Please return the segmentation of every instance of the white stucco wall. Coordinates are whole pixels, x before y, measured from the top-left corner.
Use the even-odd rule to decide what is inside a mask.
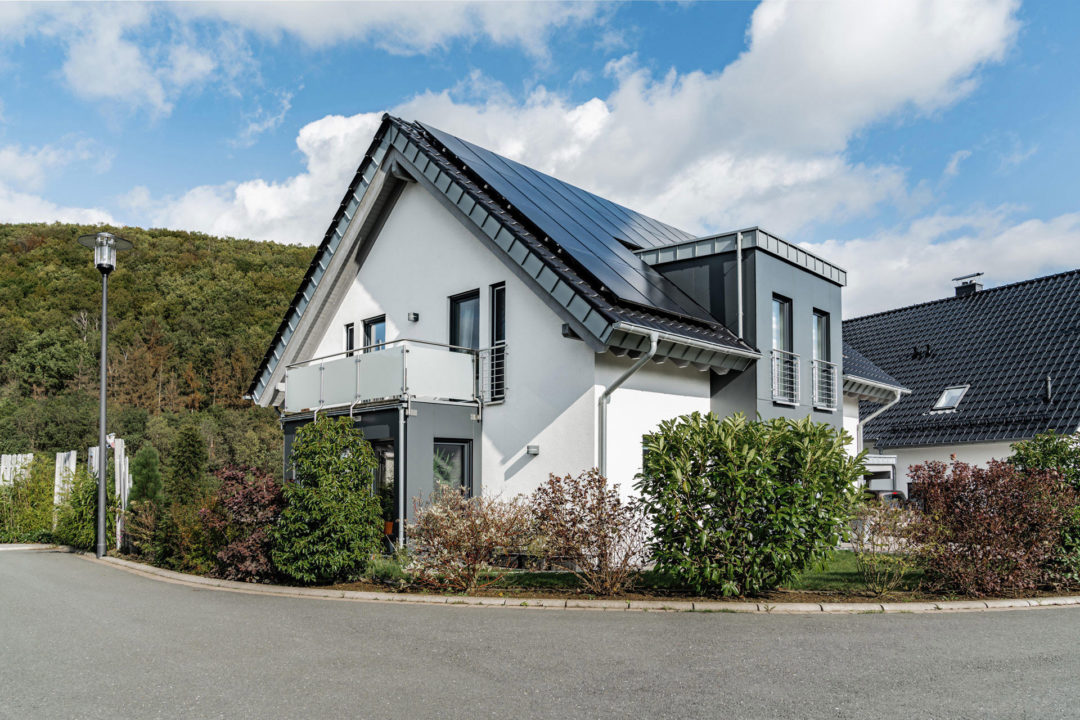
[[[620,485],[622,495],[629,496],[637,474],[641,472],[643,459],[642,436],[656,429],[660,422],[696,411],[707,413],[710,409],[710,372],[703,372],[690,367],[680,369],[670,362],[661,364],[649,362],[628,379],[625,384],[615,391],[608,406],[607,473],[609,480]],[[607,386],[633,364],[634,360],[605,353],[596,357],[597,400]]]
[[[844,446],[849,454],[854,455],[858,453],[862,449],[858,441],[859,405],[859,400],[850,396],[844,395],[842,399],[843,420],[842,425],[843,429],[851,436],[851,441]]]
[[[906,485],[909,466],[920,464],[933,460],[947,463],[951,461],[951,455],[955,454],[958,461],[986,466],[987,461],[994,459],[1003,460],[1012,455],[1011,442],[993,442],[991,443],[975,443],[956,445],[890,449],[886,452],[897,455],[897,477],[901,485]]]
[[[318,345],[317,356],[344,351],[344,324],[355,323],[356,343],[361,346],[363,320],[386,314],[386,339],[411,338],[443,343],[449,340],[449,296],[480,289],[480,346],[487,347],[490,339],[490,284],[506,282],[506,401],[485,408],[481,457],[484,495],[528,493],[552,473],[576,473],[593,465],[595,437],[594,353],[582,342],[561,337],[562,320],[491,251],[424,189],[412,184],[404,190]],[[526,455],[526,445],[540,445],[540,455]],[[408,322],[408,312],[419,312],[419,322]]]

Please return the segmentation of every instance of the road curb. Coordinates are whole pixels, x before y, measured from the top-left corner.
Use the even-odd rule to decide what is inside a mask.
[[[114,557],[96,558],[83,551],[63,546],[55,546],[90,561],[105,564],[149,578],[209,589],[254,594],[363,602],[533,609],[559,609],[643,612],[751,613],[762,614],[875,614],[965,612],[982,612],[1070,606],[1080,606],[1080,595],[1055,597],[896,603],[788,603],[654,600],[642,601],[430,595],[411,593],[391,593],[310,588],[237,582],[181,573]]]

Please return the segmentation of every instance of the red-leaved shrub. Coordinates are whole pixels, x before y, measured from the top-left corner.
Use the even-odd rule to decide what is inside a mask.
[[[1046,581],[1046,563],[1057,551],[1062,526],[1076,505],[1076,494],[1053,472],[1021,471],[1006,462],[991,461],[986,468],[955,461],[950,464],[931,462],[911,468],[910,495],[922,507],[910,526],[910,538],[929,578],[942,589],[976,596],[1034,589]]]
[[[200,513],[209,530],[223,537],[225,545],[217,554],[217,575],[226,579],[253,582],[271,582],[277,574],[271,558],[271,542],[268,531],[277,521],[283,507],[282,488],[279,482],[268,473],[250,467],[227,467],[215,473],[221,484],[216,508],[204,508]]]
[[[648,527],[643,509],[638,502],[621,500],[617,486],[609,486],[606,478],[595,468],[575,477],[550,475],[549,480],[534,492],[532,502],[538,531],[550,559],[566,566],[577,575],[585,589],[597,595],[613,595],[623,591],[642,569],[648,557],[646,542]]]

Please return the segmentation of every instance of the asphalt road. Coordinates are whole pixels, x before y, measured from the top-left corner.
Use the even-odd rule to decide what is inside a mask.
[[[208,590],[155,581],[57,551],[0,552],[0,718],[524,718],[951,718],[1080,718],[1080,608],[941,614],[799,616],[494,609],[452,606],[414,606],[261,596]]]

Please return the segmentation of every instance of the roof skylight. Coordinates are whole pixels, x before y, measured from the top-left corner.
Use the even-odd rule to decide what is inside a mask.
[[[933,409],[936,410],[951,410],[956,408],[961,401],[969,387],[967,384],[963,386],[957,386],[946,388],[942,393]]]

